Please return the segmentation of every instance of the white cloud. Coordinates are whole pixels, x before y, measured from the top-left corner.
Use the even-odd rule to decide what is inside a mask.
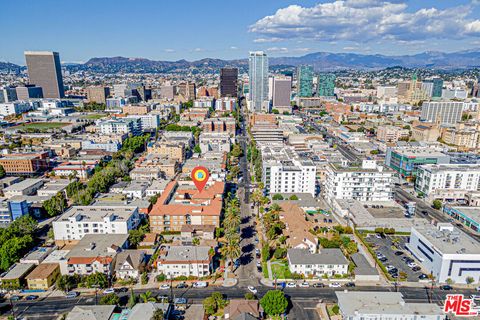
[[[231,46],[230,49],[233,50],[238,50],[238,47],[234,46]]]
[[[288,48],[284,47],[269,47],[271,48],[267,48],[266,51],[274,53],[286,53],[288,52]]]
[[[253,40],[254,43],[262,43],[277,42],[282,41],[282,39],[277,37],[271,37],[269,38],[258,38]]]
[[[176,51],[173,49],[168,48],[163,50],[168,53],[172,53]]]
[[[194,51],[192,52],[201,52],[205,50],[202,48],[196,48],[192,50]]]
[[[298,52],[303,52],[303,53],[311,51],[311,48],[295,48],[291,51]]]
[[[458,39],[473,36],[480,36],[480,20],[472,19],[470,15],[474,9],[472,4],[449,7],[444,9],[430,8],[423,8],[416,10],[409,9],[406,3],[394,0],[387,1],[375,0],[338,0],[331,2],[321,3],[311,7],[304,7],[297,5],[293,5],[277,10],[275,14],[262,18],[249,27],[249,31],[259,35],[255,42],[270,42],[271,38],[277,41],[296,39],[304,39],[322,41],[372,41],[380,39],[391,41],[416,41],[428,39]]]

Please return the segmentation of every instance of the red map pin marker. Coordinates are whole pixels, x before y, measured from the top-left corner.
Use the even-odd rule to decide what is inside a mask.
[[[191,177],[195,185],[199,191],[200,192],[203,190],[208,180],[209,176],[209,171],[205,167],[199,166],[193,169],[191,173]]]

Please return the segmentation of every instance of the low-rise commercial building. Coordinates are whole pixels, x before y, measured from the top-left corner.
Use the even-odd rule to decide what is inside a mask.
[[[464,233],[459,229],[448,223],[439,223],[435,226],[430,224],[420,223],[413,226],[411,230],[410,240],[406,247],[421,263],[423,268],[428,274],[432,274],[438,283],[445,283],[451,281],[462,284],[468,283],[470,279],[473,283],[478,283],[480,276],[480,244],[469,236]]]
[[[15,196],[31,195],[35,194],[37,190],[41,188],[44,184],[44,181],[41,179],[26,179],[18,183],[12,185],[8,187],[3,190],[4,196],[7,198],[11,198]]]
[[[387,148],[387,151],[385,159],[385,164],[398,173],[399,173],[402,178],[410,179],[417,175],[418,167],[425,164],[446,164],[450,163],[450,157],[443,153],[433,149],[423,148]]]
[[[480,232],[480,207],[476,206],[477,207],[454,206],[446,205],[442,208],[444,212],[457,221],[461,223],[475,232]]]
[[[432,320],[441,320],[446,317],[440,306],[434,303],[409,303],[404,300],[401,292],[385,292],[337,291],[336,294],[341,317],[344,320],[353,320],[376,319],[384,320],[389,319],[415,320],[419,319]]]

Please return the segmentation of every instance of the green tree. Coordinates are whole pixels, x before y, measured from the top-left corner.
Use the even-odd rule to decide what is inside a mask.
[[[1,164],[0,167],[0,178],[1,178],[5,177],[6,173],[4,168]]]
[[[280,194],[275,194],[272,196],[272,200],[282,200],[284,199],[282,195]]]
[[[470,276],[466,278],[466,284],[469,285],[473,283],[474,283],[475,279],[472,277]]]
[[[143,301],[143,303],[151,302],[155,302],[156,300],[151,291],[147,291],[139,295],[141,301]]]
[[[95,287],[93,286],[97,286],[100,288],[106,288],[108,285],[108,280],[105,274],[98,272],[96,272],[85,277],[85,282],[86,287],[91,288]]]
[[[268,244],[264,244],[261,251],[262,260],[263,262],[267,262],[270,258],[270,248]]]
[[[212,315],[216,313],[218,310],[222,309],[226,306],[227,302],[226,299],[225,301],[222,294],[218,292],[214,292],[211,296],[203,300],[203,303],[205,311],[208,315]]]
[[[433,201],[433,205],[432,205],[434,209],[438,210],[441,209],[442,205],[442,204],[441,200],[437,200],[439,199]]]
[[[298,196],[296,195],[291,195],[289,199],[290,200],[294,201],[299,200]]]
[[[288,305],[288,302],[283,292],[279,290],[270,290],[264,295],[260,301],[260,304],[264,310],[267,315],[272,316],[279,316],[285,312]]]
[[[372,150],[371,149],[370,154],[375,155],[379,154],[379,150]]]
[[[132,308],[134,307],[137,302],[137,298],[135,294],[134,293],[133,289],[130,290],[130,295],[127,305],[127,307],[131,309]]]
[[[279,114],[279,110],[275,109],[272,109],[272,113],[275,114]]]
[[[43,205],[42,205],[48,216],[52,217],[57,215],[63,212],[63,211],[67,206],[67,202],[65,196],[63,192],[58,192],[57,194],[50,199],[43,202]]]
[[[247,292],[244,297],[245,297],[246,300],[255,300],[255,295],[253,293],[249,292]]]
[[[198,144],[196,145],[195,146],[193,150],[193,152],[199,154],[201,153],[201,149],[199,145]]]
[[[155,310],[150,320],[163,320],[164,318],[164,313],[162,309],[159,308]]]
[[[111,294],[107,294],[101,297],[99,303],[102,305],[118,305],[120,300],[118,296],[114,293],[109,293]]]

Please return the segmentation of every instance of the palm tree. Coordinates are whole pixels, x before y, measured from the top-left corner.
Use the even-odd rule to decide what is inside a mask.
[[[234,229],[235,231],[235,233],[240,225],[241,221],[241,220],[240,216],[237,214],[230,214],[232,215],[227,215],[224,220],[223,223],[225,229]]]
[[[239,243],[240,241],[240,236],[236,229],[227,229],[225,234],[225,238],[227,243]]]
[[[140,294],[140,298],[144,303],[151,302],[156,302],[156,300],[154,296],[153,296],[151,291],[147,291],[144,293]]]
[[[223,256],[227,259],[228,263],[229,261],[233,261],[235,260],[241,256],[241,250],[238,241],[231,241],[221,248],[221,252]],[[229,263],[226,264],[229,265]]]

